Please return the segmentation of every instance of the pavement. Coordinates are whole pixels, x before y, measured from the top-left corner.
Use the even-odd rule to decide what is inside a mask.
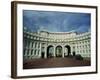
[[[23,69],[30,69],[43,68],[50,68],[63,67],[72,67],[85,66],[90,66],[91,64],[90,59],[77,60],[74,58],[70,58],[66,57],[68,58],[52,58],[42,59],[44,58],[38,59],[34,59],[27,61],[26,60],[23,64]]]

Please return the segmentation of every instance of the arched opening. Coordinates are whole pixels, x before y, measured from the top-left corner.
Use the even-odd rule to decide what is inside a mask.
[[[71,53],[71,47],[68,45],[66,45],[64,49],[64,56],[69,56]]]
[[[56,57],[62,57],[62,47],[61,46],[57,46],[56,49]]]
[[[54,47],[51,45],[47,47],[47,56],[48,58],[52,58],[54,56],[53,52],[54,54]]]

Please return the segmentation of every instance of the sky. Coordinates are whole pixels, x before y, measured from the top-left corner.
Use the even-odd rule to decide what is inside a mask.
[[[39,31],[44,30],[51,32],[74,32],[81,33],[90,31],[91,27],[91,14],[87,13],[82,13],[68,12],[64,12],[48,11],[43,11],[27,10],[23,10],[23,27],[26,29],[31,32],[35,32]]]

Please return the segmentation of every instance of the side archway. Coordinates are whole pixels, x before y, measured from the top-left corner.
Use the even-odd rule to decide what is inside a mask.
[[[67,44],[64,48],[64,56],[68,56],[71,55],[71,47],[68,45]]]

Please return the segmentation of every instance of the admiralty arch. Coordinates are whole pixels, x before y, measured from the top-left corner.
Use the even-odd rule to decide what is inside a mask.
[[[71,55],[75,55],[72,53],[79,54],[83,57],[90,57],[91,55],[90,56],[91,50],[91,44],[90,46],[91,40],[91,33],[89,32],[82,33],[70,32],[51,32],[43,30],[41,31],[33,32],[25,31],[24,29],[23,36],[23,55],[25,60],[28,59],[43,58],[48,58],[59,57],[63,57],[63,58]]]

